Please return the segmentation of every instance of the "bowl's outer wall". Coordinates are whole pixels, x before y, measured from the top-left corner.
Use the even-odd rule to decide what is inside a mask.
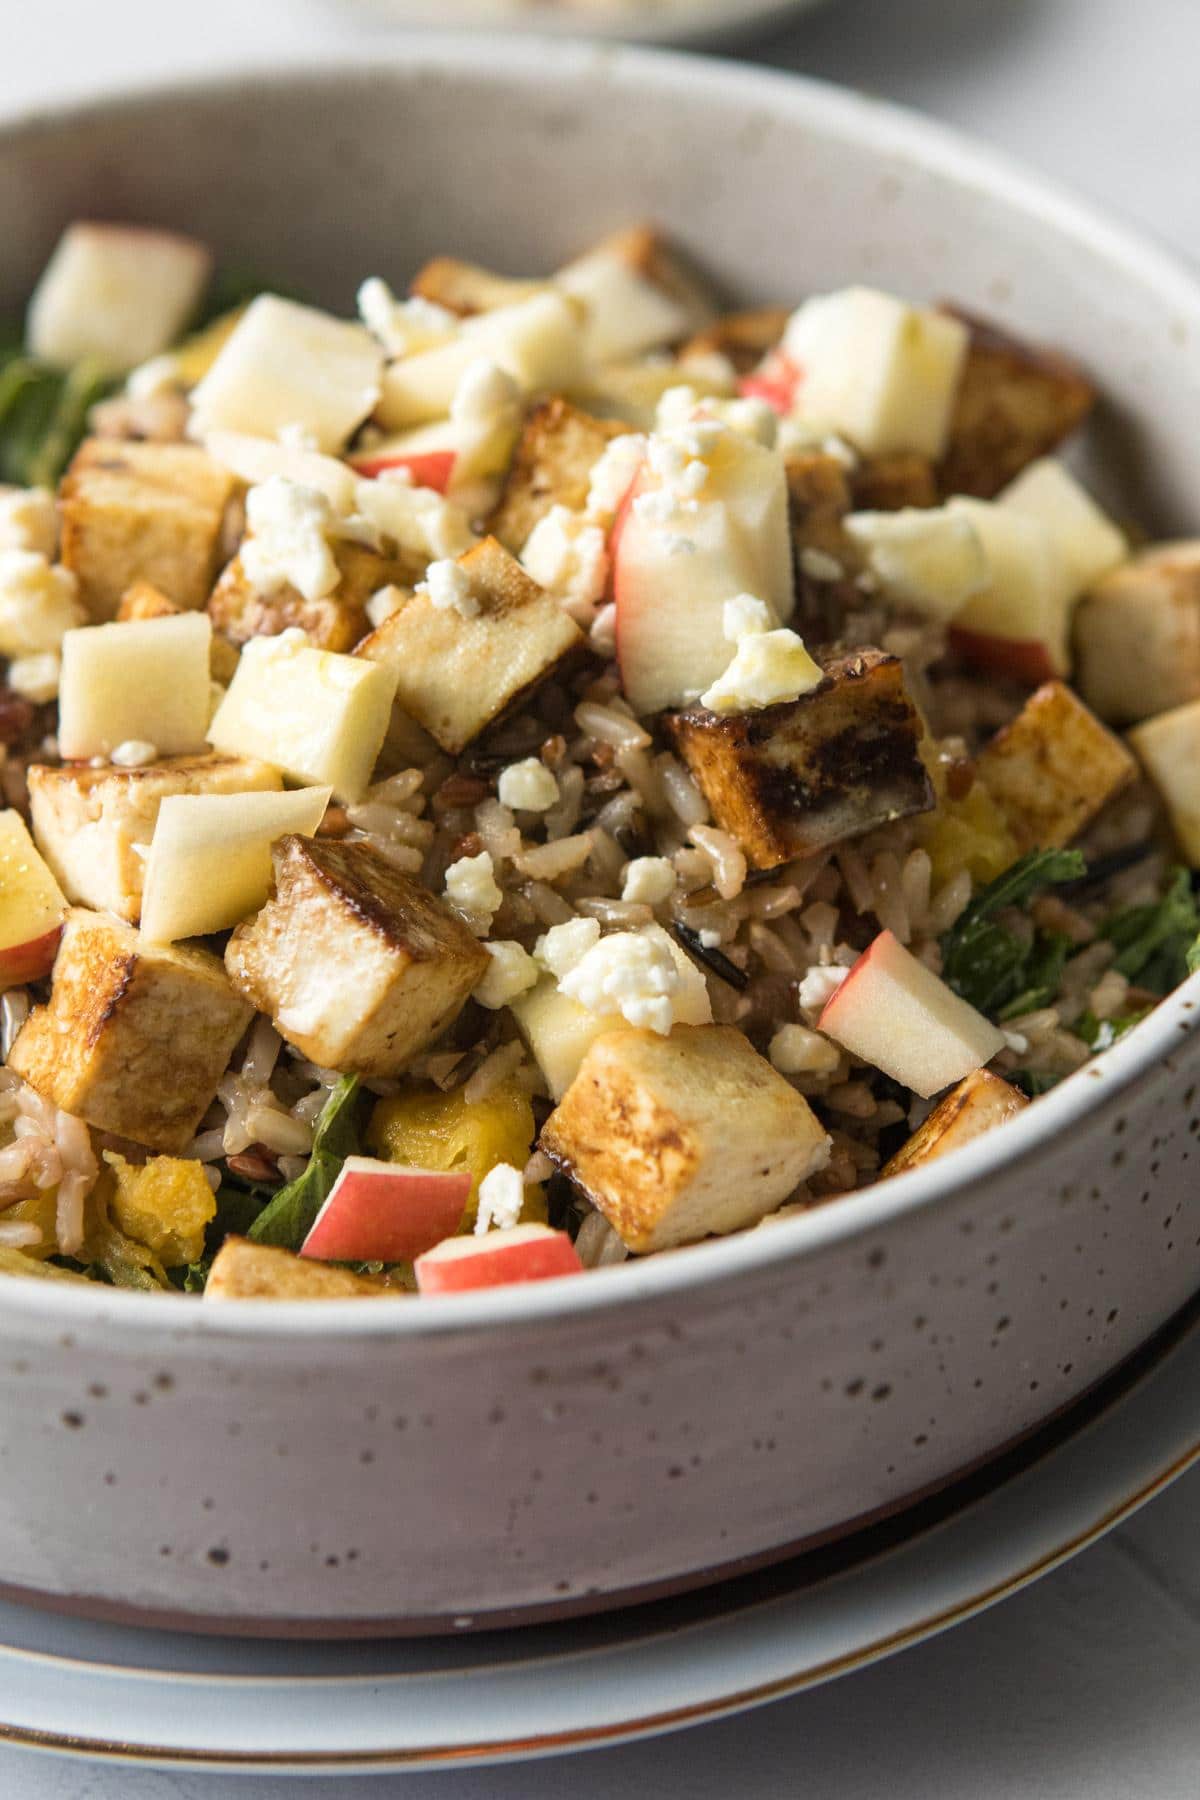
[[[107,1305],[64,1324],[43,1310],[0,1312],[0,1584],[213,1621],[421,1622],[567,1604],[686,1577],[816,1536],[945,1478],[1072,1401],[1181,1306],[1200,1282],[1200,1211],[1196,1191],[1200,1036],[1192,1031],[1174,1053],[1040,1151],[866,1234],[673,1294],[492,1328],[399,1337],[248,1332],[197,1335],[183,1301],[129,1327]],[[1200,356],[1189,319],[1127,258],[953,173],[915,161],[902,131],[792,89],[607,55],[552,59],[538,51],[482,74],[415,55],[408,67],[142,101],[0,136],[1,300],[20,303],[63,221],[79,213],[171,223],[213,240],[226,257],[348,304],[358,278],[376,270],[399,283],[428,254],[449,248],[517,272],[548,267],[607,227],[641,214],[668,222],[733,294],[774,299],[856,278],[964,302],[1074,349],[1101,372],[1124,453],[1112,461],[1113,431],[1098,433],[1092,471],[1160,527],[1200,520]]]

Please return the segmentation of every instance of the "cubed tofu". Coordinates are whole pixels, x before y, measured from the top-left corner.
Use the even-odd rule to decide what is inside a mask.
[[[348,1269],[299,1256],[280,1248],[259,1244],[245,1238],[228,1237],[216,1253],[204,1292],[205,1301],[258,1300],[307,1300],[381,1297],[390,1291],[380,1283],[360,1276]]]
[[[453,608],[438,609],[427,592],[418,592],[358,647],[355,655],[390,669],[396,676],[396,703],[434,737],[443,750],[456,756],[490,724],[511,708],[584,641],[582,633],[554,599],[537,585],[495,538],[488,538],[458,559],[458,566],[468,574],[478,612],[469,618]]]
[[[61,485],[62,561],[78,578],[80,598],[94,620],[113,619],[124,594],[136,581],[149,581],[182,609],[199,609],[207,601],[219,560],[225,511],[237,487],[234,476],[197,447],[175,444],[141,443],[92,438],[81,444]]]
[[[261,1011],[270,1014],[282,1036],[317,1065],[376,1077],[393,1075],[451,1024],[490,964],[482,946],[444,903],[397,869],[368,844],[315,840],[290,834],[273,846],[274,890],[265,908],[235,931],[226,950],[226,966],[234,986]]]
[[[1028,464],[1051,451],[1085,421],[1095,402],[1095,389],[1079,367],[1066,356],[1024,343],[987,323],[951,309],[970,330],[969,347],[950,422],[948,442],[938,470],[942,493],[992,498]]]
[[[1075,616],[1076,683],[1085,700],[1106,722],[1116,725],[1133,724],[1200,698],[1200,538],[1154,546],[1104,577],[1087,593]]]
[[[919,750],[924,726],[905,687],[900,660],[875,648],[821,659],[825,672],[820,684],[797,700],[727,716],[696,708],[675,715],[668,723],[676,744],[720,825],[738,839],[753,868],[769,869],[900,818],[931,810],[936,798]]]
[[[365,545],[342,539],[331,547],[342,579],[331,593],[311,602],[289,584],[265,596],[247,579],[240,554],[225,568],[207,604],[214,629],[227,643],[240,646],[255,636],[274,636],[294,626],[303,630],[314,647],[337,652],[349,652],[371,629],[365,605],[374,593],[390,585],[409,586],[422,573],[412,560],[389,557]]]
[[[1137,762],[1117,737],[1107,730],[1066,684],[1052,680],[1035,691],[1018,715],[985,746],[977,762],[977,776],[1000,808],[1020,851],[1063,846],[1071,842],[1110,799],[1135,780]]]
[[[147,854],[162,800],[175,795],[222,795],[280,790],[283,781],[278,771],[263,761],[210,754],[167,758],[139,768],[34,765],[27,771],[34,838],[69,899],[133,922],[139,919]]]
[[[617,421],[599,419],[556,396],[536,405],[526,420],[500,499],[488,525],[493,535],[515,555],[521,551],[535,526],[557,505],[578,511],[587,501],[591,473],[612,440],[628,429]]]
[[[204,950],[147,944],[133,927],[109,915],[77,910],[69,913],[54,968],[49,1003],[34,1009],[13,1044],[7,1065],[56,1107],[84,1119],[88,1124],[159,1151],[178,1154],[191,1141],[236,1045],[252,1018],[252,1009],[235,993],[218,958]]]
[[[1200,727],[1200,699],[1152,718],[1129,733],[1129,740],[1140,761],[1159,792],[1169,814],[1182,853],[1192,868],[1200,868]]]
[[[543,281],[503,276],[474,263],[449,256],[439,256],[432,259],[421,268],[410,284],[410,294],[463,317],[518,303],[543,290],[548,284]]]
[[[738,375],[748,375],[756,368],[766,354],[779,344],[791,315],[790,308],[768,306],[721,315],[690,338],[681,348],[679,357],[682,364],[697,358],[720,355],[730,362]]]
[[[675,1025],[668,1038],[640,1028],[607,1032],[592,1043],[572,1084],[542,1130],[540,1146],[603,1213],[631,1251],[650,1252],[749,1227],[780,1204],[828,1161],[830,1140],[806,1102],[734,1027]]]
[[[1025,1095],[998,1076],[985,1069],[979,1069],[966,1077],[947,1093],[918,1129],[890,1159],[880,1172],[884,1178],[900,1174],[959,1148],[1013,1117],[1029,1103]]]
[[[908,508],[924,508],[936,506],[939,496],[936,470],[927,457],[911,452],[863,458],[850,472],[854,511],[896,511]]]

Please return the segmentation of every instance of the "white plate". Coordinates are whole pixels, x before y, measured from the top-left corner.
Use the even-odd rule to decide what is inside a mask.
[[[701,1723],[818,1685],[927,1638],[1008,1596],[1095,1541],[1200,1459],[1195,1397],[1200,1385],[1200,1322],[1193,1316],[1034,1445],[906,1518],[833,1549],[701,1595],[597,1619],[503,1634],[393,1643],[312,1645],[193,1638],[82,1623],[0,1605],[0,1741],[115,1761],[280,1774],[377,1771],[517,1760],[621,1742]]]
[[[409,27],[510,30],[660,44],[698,44],[784,24],[789,17],[811,10],[827,0],[673,0],[631,9],[627,3],[593,11],[533,0],[505,5],[486,0],[326,0],[343,11],[352,10],[388,23]]]

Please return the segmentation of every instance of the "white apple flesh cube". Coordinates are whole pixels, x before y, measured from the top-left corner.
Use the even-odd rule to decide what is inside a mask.
[[[709,477],[694,509],[662,518],[652,504],[661,494],[661,483],[645,463],[613,530],[612,557],[618,663],[625,695],[636,714],[647,715],[694,700],[725,671],[733,653],[722,620],[725,602],[745,592],[764,600],[777,622],[785,622],[795,610],[786,476],[782,457],[736,432],[726,431],[708,462]]]
[[[979,534],[969,520],[944,508],[912,508],[886,512],[865,511],[848,515],[843,522],[846,533],[862,553],[886,600],[941,623],[954,617],[971,597],[988,587],[989,569]]]
[[[999,496],[997,504],[1042,524],[1055,542],[1070,589],[1076,597],[1128,558],[1128,541],[1065,466],[1054,458],[1043,458],[1029,465]]]
[[[258,485],[274,477],[281,477],[299,485],[321,491],[340,514],[354,511],[355,471],[339,459],[316,452],[296,449],[275,440],[227,430],[212,430],[205,438],[204,448],[213,460],[229,470],[248,485]]]
[[[152,620],[108,623],[68,631],[63,638],[59,706],[59,748],[65,760],[109,758],[120,745],[135,741],[151,744],[159,755],[185,754],[203,749],[211,702],[210,667],[212,628],[206,613],[187,613]]]
[[[1167,808],[1181,851],[1192,868],[1200,868],[1200,699],[1153,718],[1128,733],[1129,741]]]
[[[895,296],[864,287],[853,287],[806,302],[791,318],[782,344],[786,356],[801,371],[794,402],[796,413],[848,438],[861,451],[874,456],[910,450],[936,460],[945,448],[952,410],[968,348],[967,327],[947,315],[912,306]]]
[[[819,1021],[819,1030],[858,1057],[927,1099],[982,1067],[1006,1045],[1005,1035],[901,945],[892,932],[884,931],[876,938],[826,1004]]]
[[[384,353],[364,327],[339,320],[319,310],[270,295],[261,295],[250,304],[192,396],[195,425],[201,436],[219,428],[273,439],[282,427],[298,425],[313,435],[321,452],[337,452],[373,409],[379,397]]]
[[[0,812],[0,990],[41,978],[50,972],[68,905],[51,872],[36,849],[22,817],[14,810]]]
[[[527,1224],[468,1237],[450,1237],[414,1261],[418,1290],[423,1294],[459,1292],[582,1273],[582,1263],[567,1233],[536,1224]]]
[[[207,738],[215,749],[262,758],[299,782],[329,786],[337,799],[356,802],[366,789],[388,729],[397,676],[383,664],[308,647],[287,633],[275,638],[254,638],[244,646],[236,674],[212,721]]]
[[[329,786],[285,792],[250,792],[242,794],[168,796],[160,806],[147,861],[141,912],[142,936],[153,942],[168,942],[227,930],[266,903],[271,877],[271,845],[277,838],[292,833],[308,836],[316,832],[332,793]]]
[[[559,287],[585,304],[587,313],[583,334],[584,353],[589,363],[597,365],[631,358],[666,347],[684,337],[690,329],[690,315],[687,309],[613,251],[601,248],[582,257],[562,269],[555,279]]]
[[[361,1156],[349,1156],[301,1248],[301,1256],[329,1261],[403,1263],[412,1261],[458,1231],[469,1197],[472,1178],[469,1172],[432,1171],[400,1166]]]
[[[173,233],[125,225],[79,222],[67,227],[41,277],[29,306],[26,338],[33,354],[63,368],[85,359],[94,359],[112,374],[123,374],[164,351],[180,336],[199,303],[211,273],[212,257],[204,244]]]
[[[967,601],[953,619],[952,644],[984,668],[1035,684],[1070,672],[1070,627],[1075,596],[1054,537],[1040,520],[996,503],[957,496],[947,503],[948,512],[966,520],[979,535],[990,572],[987,586]]]
[[[564,295],[544,291],[525,300],[467,319],[451,342],[392,362],[385,371],[377,418],[387,430],[398,431],[447,417],[459,384],[469,365],[481,358],[488,358],[528,393],[577,387],[584,367],[583,335],[578,308]]]

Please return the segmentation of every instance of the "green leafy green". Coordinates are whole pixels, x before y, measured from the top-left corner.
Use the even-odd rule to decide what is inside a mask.
[[[1175,988],[1200,961],[1200,912],[1187,869],[1174,869],[1169,884],[1160,901],[1125,909],[1106,921],[1100,934],[1115,945],[1117,952],[1113,966],[1130,980],[1153,993],[1164,994]]]
[[[1200,972],[1200,935],[1188,951],[1185,959],[1188,972],[1192,974]]]
[[[1062,1073],[1024,1069],[1012,1072],[1008,1077],[1010,1083],[1018,1087],[1030,1098],[1035,1098],[1049,1091],[1060,1083],[1065,1078]]]
[[[276,1193],[250,1226],[247,1235],[257,1241],[298,1252],[335,1182],[346,1157],[354,1153],[358,1145],[357,1113],[360,1083],[356,1076],[343,1077],[332,1091],[318,1120],[309,1164],[303,1174]]]
[[[1010,1018],[1048,1003],[1056,991],[1072,945],[1062,933],[1036,932],[1029,939],[997,923],[997,915],[1005,909],[1026,907],[1044,888],[1080,879],[1086,872],[1085,860],[1078,851],[1039,850],[1028,853],[980,892],[941,941],[944,979],[962,997],[988,1016]]]
[[[1153,1008],[1145,1007],[1126,1014],[1120,1014],[1101,1020],[1090,1010],[1082,1014],[1070,1027],[1072,1034],[1082,1039],[1094,1053],[1110,1047],[1130,1029],[1144,1019]]]
[[[65,371],[57,370],[9,345],[0,351],[0,481],[26,486],[54,486],[85,433],[90,407],[112,390],[114,384],[97,363],[88,359]],[[0,342],[7,336],[0,327]]]

